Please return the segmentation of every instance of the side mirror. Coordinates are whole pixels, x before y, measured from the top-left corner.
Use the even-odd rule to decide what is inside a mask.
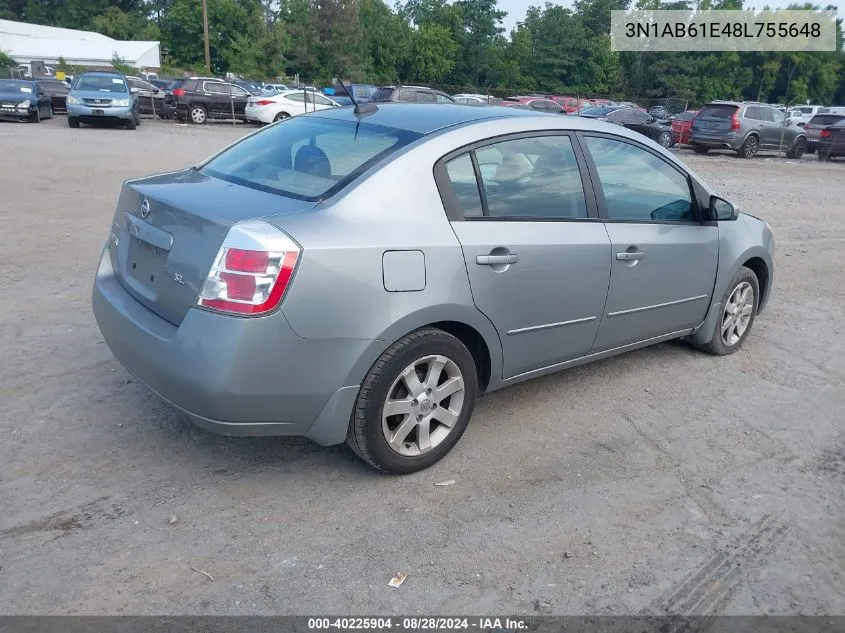
[[[739,209],[729,202],[716,196],[711,196],[709,205],[711,218],[720,221],[729,221],[738,219]]]

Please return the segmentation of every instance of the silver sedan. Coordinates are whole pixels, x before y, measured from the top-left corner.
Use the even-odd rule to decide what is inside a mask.
[[[345,442],[370,465],[394,473],[410,473],[430,466],[453,449],[469,423],[478,396],[535,377],[668,340],[684,338],[706,352],[723,356],[738,351],[772,292],[774,239],[768,225],[720,198],[674,156],[648,138],[613,124],[502,107],[473,108],[459,105],[381,104],[323,111],[279,122],[252,134],[200,164],[182,171],[130,181],[123,186],[93,288],[94,313],[107,344],[129,372],[204,428],[228,435],[303,435],[325,446]]]

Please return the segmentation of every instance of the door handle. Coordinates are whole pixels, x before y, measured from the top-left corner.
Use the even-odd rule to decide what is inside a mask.
[[[518,255],[514,254],[510,254],[506,255],[478,255],[475,262],[479,265],[496,265],[513,264],[518,261]]]
[[[626,261],[641,260],[645,255],[645,253],[636,251],[634,252],[621,252],[616,254],[616,260]]]

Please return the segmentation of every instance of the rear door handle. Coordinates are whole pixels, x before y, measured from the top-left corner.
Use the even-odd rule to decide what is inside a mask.
[[[645,256],[645,252],[629,252],[621,252],[616,254],[616,260],[626,261],[639,260]]]
[[[478,255],[475,262],[479,265],[495,265],[514,264],[519,260],[518,255],[514,254],[510,254],[506,255]]]

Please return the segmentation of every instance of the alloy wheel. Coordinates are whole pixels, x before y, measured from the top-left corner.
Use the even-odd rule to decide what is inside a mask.
[[[750,283],[742,282],[732,292],[724,309],[720,332],[722,341],[726,346],[731,347],[735,345],[741,340],[747,329],[752,317],[754,305],[754,291]]]
[[[415,457],[431,451],[448,437],[458,421],[464,407],[465,399],[464,378],[457,364],[449,358],[440,354],[425,356],[411,363],[401,372],[389,389],[382,410],[382,430],[387,443],[394,452],[407,457]]]
[[[206,113],[204,109],[200,107],[196,107],[191,110],[190,116],[193,122],[197,124],[201,124],[205,123],[206,119]]]

